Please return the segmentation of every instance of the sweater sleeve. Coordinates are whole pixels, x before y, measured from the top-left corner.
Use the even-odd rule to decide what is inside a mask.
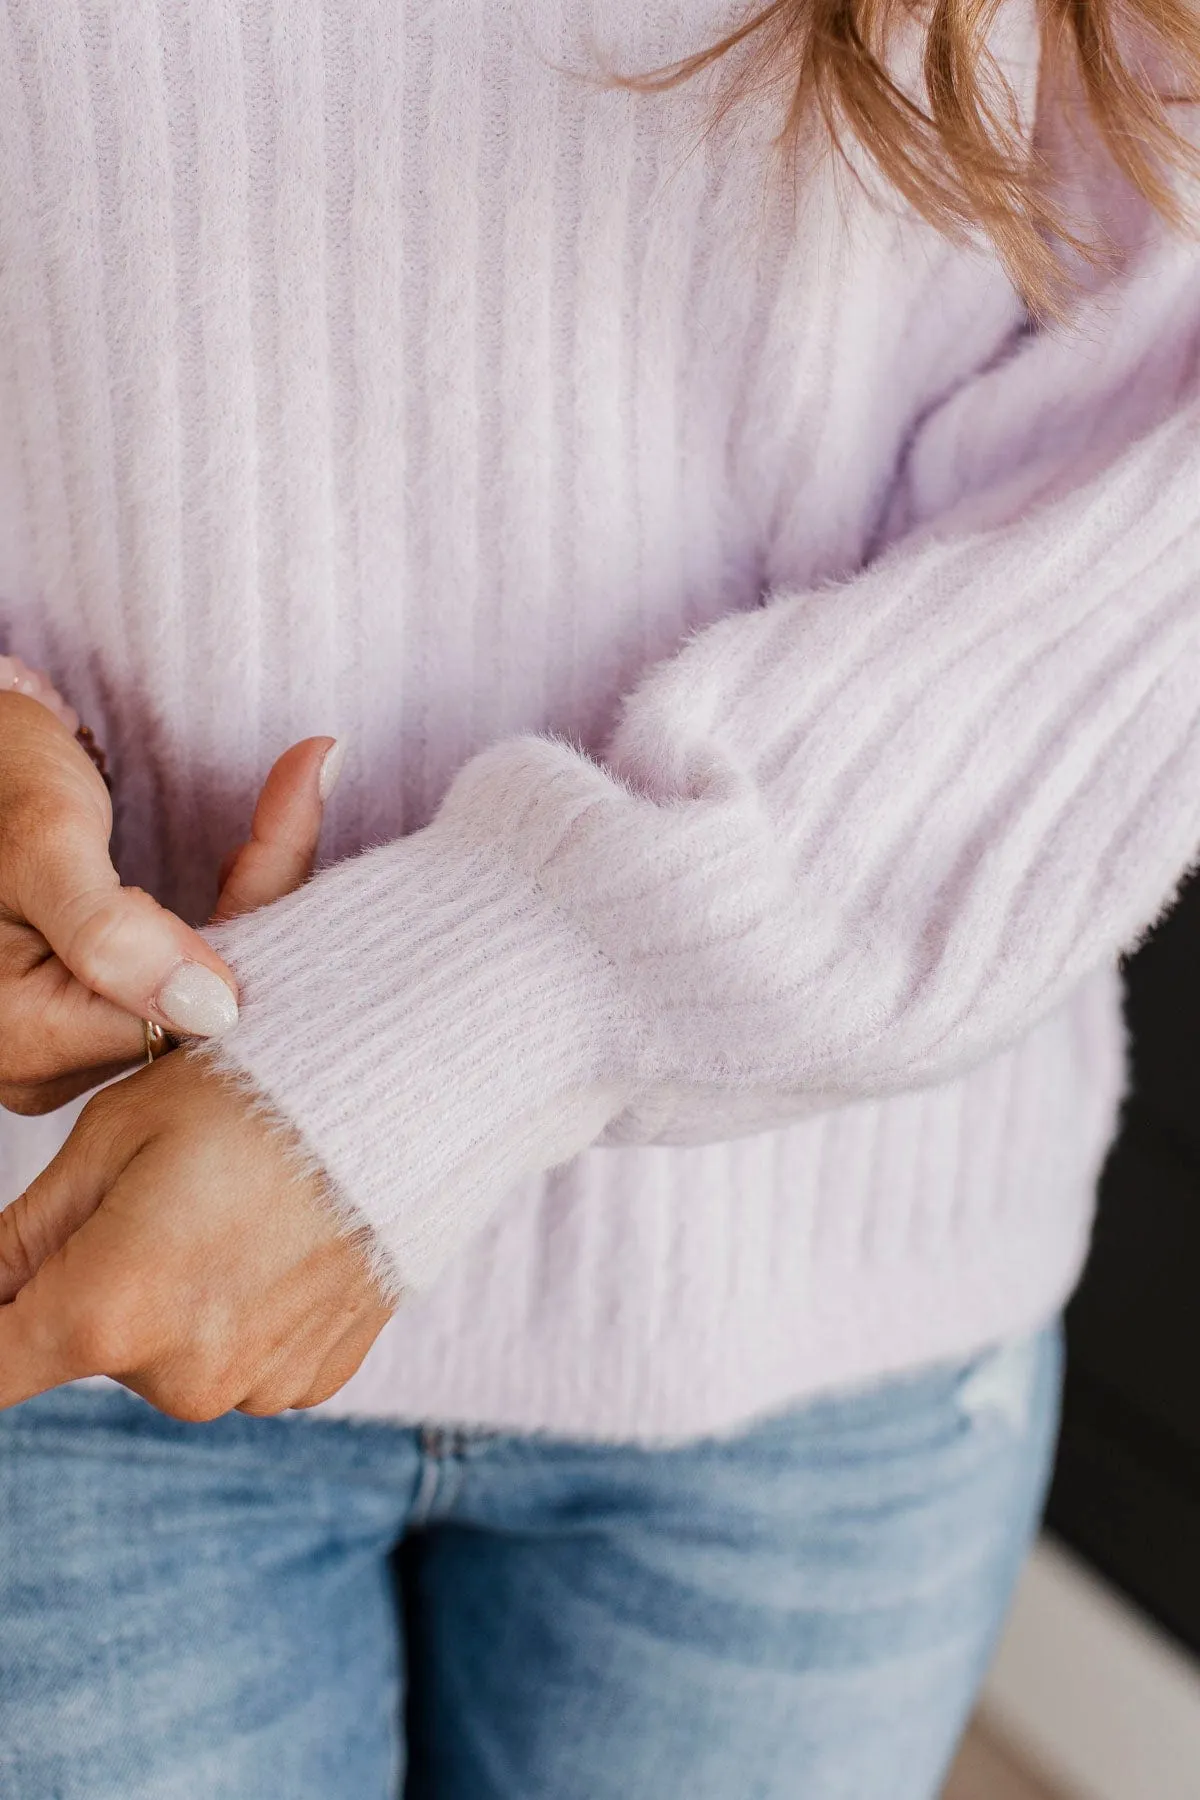
[[[783,569],[764,606],[706,629],[634,691],[602,762],[539,736],[502,741],[465,765],[428,828],[324,872],[298,894],[213,934],[243,984],[242,1021],[215,1054],[300,1131],[349,1220],[370,1225],[381,1275],[394,1291],[424,1288],[520,1174],[554,1165],[594,1141],[678,1141],[735,1134],[845,1101],[950,1079],[1017,1038],[1154,921],[1200,846],[1200,257],[1194,247],[1145,228],[1121,278],[1105,284],[1070,330],[1033,333],[943,404],[912,436],[880,554],[853,580],[792,591]]]

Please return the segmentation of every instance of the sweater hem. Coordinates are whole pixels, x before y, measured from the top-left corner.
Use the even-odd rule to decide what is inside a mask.
[[[760,1316],[755,1342],[740,1341],[748,1362],[738,1367],[739,1338],[722,1318],[712,1319],[708,1353],[719,1352],[727,1373],[724,1382],[697,1373],[697,1347],[689,1341],[659,1346],[659,1359],[639,1392],[608,1398],[606,1381],[597,1383],[588,1405],[580,1407],[578,1387],[564,1393],[562,1364],[547,1369],[544,1386],[531,1384],[529,1360],[521,1359],[521,1389],[505,1381],[503,1358],[481,1358],[469,1382],[443,1383],[435,1370],[375,1368],[368,1387],[356,1382],[315,1410],[314,1416],[602,1444],[633,1444],[658,1449],[735,1435],[793,1407],[916,1373],[931,1366],[964,1361],[998,1344],[1030,1336],[1059,1314],[1079,1279],[1087,1252],[1093,1208],[1090,1194],[1054,1221],[1055,1232],[1025,1232],[1004,1218],[965,1255],[960,1245],[901,1266],[890,1263],[833,1272],[814,1269],[810,1292],[791,1317],[781,1317],[765,1328]],[[1040,1269],[1040,1281],[1029,1280],[1030,1266]]]

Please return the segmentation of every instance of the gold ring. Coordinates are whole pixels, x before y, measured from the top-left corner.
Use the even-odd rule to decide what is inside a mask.
[[[151,1020],[143,1019],[143,1037],[146,1066],[150,1065],[174,1046],[171,1038],[161,1026]]]

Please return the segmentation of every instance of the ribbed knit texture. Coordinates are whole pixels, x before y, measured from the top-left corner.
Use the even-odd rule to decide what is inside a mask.
[[[305,732],[344,732],[351,755],[328,822],[328,869],[293,898],[215,934],[243,984],[243,1019],[218,1056],[300,1132],[349,1221],[365,1222],[401,1312],[333,1409],[650,1440],[720,1429],[796,1397],[967,1350],[1038,1322],[1076,1275],[1122,1074],[1113,962],[1160,910],[1200,843],[1200,255],[1163,237],[1115,182],[1086,184],[1127,257],[1070,330],[1032,334],[997,264],[822,173],[799,200],[772,184],[768,109],[706,137],[703,92],[637,98],[571,75],[603,56],[643,69],[704,43],[734,15],[718,5],[272,0],[5,0],[0,23],[0,646],[45,664],[111,750],[122,872],[198,920],[272,756]],[[1036,75],[1027,7],[1007,4],[996,41],[1029,109]],[[7,1187],[52,1151],[63,1124],[3,1122]]]

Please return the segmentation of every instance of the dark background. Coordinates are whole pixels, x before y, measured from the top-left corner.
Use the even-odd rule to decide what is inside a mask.
[[[1192,880],[1172,913],[1127,966],[1127,1010],[1132,1036],[1132,1089],[1121,1131],[1102,1180],[1095,1243],[1082,1286],[1068,1312],[1068,1358],[1062,1439],[1047,1519],[1049,1527],[1194,1652],[1200,1653],[1200,879]]]

